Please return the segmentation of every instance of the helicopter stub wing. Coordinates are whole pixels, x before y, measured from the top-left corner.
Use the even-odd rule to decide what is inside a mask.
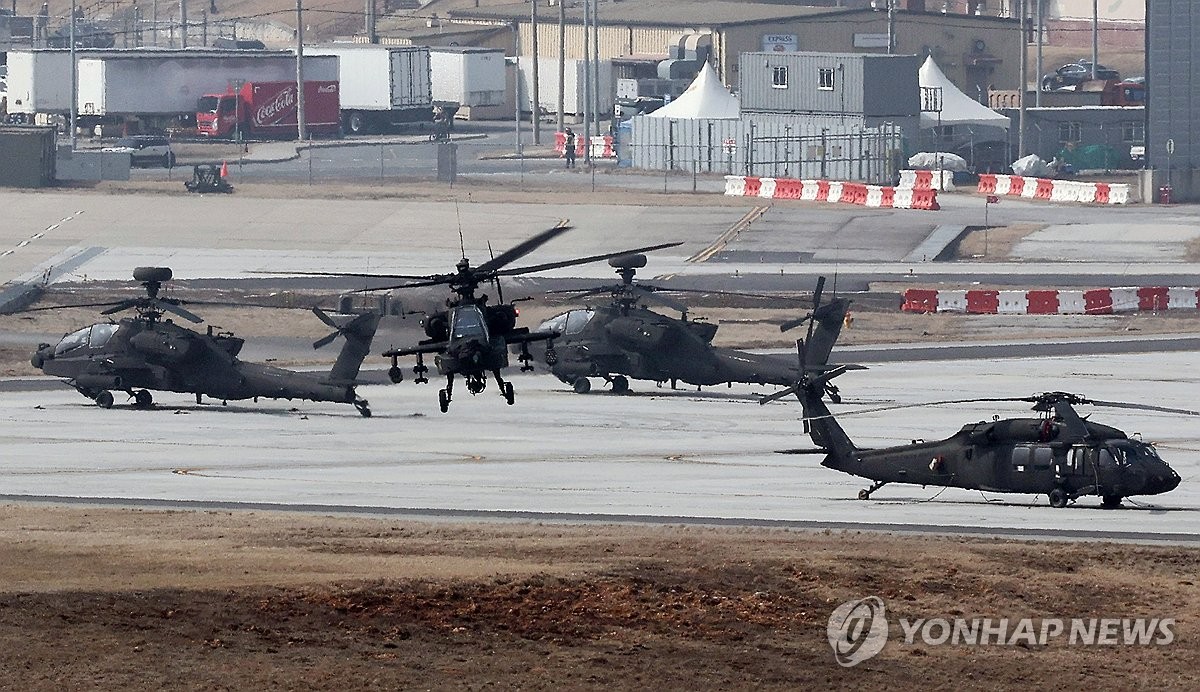
[[[505,336],[505,341],[510,344],[529,343],[556,339],[561,337],[563,333],[556,331],[536,331],[532,332],[526,331],[522,332],[518,330]]]
[[[399,349],[390,349],[380,354],[385,357],[396,357],[421,354],[445,352],[449,344],[446,340],[424,344],[414,347]]]

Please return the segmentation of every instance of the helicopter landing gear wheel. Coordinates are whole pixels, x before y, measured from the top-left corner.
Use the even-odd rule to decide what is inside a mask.
[[[590,381],[585,377],[578,377],[573,383],[573,388],[576,393],[581,394],[585,394],[590,391],[591,387]]]
[[[96,404],[103,409],[108,409],[112,407],[114,400],[112,393],[106,390],[100,392],[94,399]]]
[[[448,392],[444,388],[439,391],[439,401],[440,409],[442,413],[447,413],[450,400]]]
[[[153,396],[148,390],[142,389],[133,393],[134,405],[138,408],[150,408],[153,403]]]
[[[354,405],[362,417],[366,418],[370,418],[372,414],[366,399],[359,399],[354,402]]]
[[[872,493],[887,484],[885,481],[877,481],[868,488],[862,489],[859,491],[857,496],[859,500],[869,500]]]
[[[1116,509],[1121,507],[1123,497],[1119,495],[1104,495],[1102,498],[1101,507],[1105,509]]]
[[[1049,492],[1048,498],[1050,506],[1056,508],[1062,508],[1066,506],[1069,498],[1066,492],[1061,488],[1056,488]]]
[[[611,383],[612,386],[611,391],[615,394],[623,394],[629,392],[629,380],[624,376],[619,375],[612,378]]]
[[[511,382],[503,382],[501,388],[502,393],[508,405],[513,405],[515,401],[515,394],[513,386]]]

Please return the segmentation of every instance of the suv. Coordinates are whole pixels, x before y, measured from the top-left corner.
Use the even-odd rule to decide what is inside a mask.
[[[1092,79],[1092,64],[1090,60],[1080,59],[1079,61],[1061,66],[1053,73],[1044,76],[1042,80],[1042,91],[1052,91],[1068,87],[1073,87]],[[1096,79],[1101,80],[1120,80],[1120,75],[1118,71],[1102,65],[1096,65]]]
[[[103,152],[129,153],[131,157],[131,165],[159,165],[169,168],[175,166],[175,156],[166,137],[158,136],[140,135],[120,139],[112,146],[102,148]]]

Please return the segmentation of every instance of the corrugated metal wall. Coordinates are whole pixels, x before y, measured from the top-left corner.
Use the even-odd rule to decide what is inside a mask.
[[[0,127],[0,187],[43,187],[53,184],[55,177],[55,146],[57,131],[53,128],[29,127]]]
[[[788,53],[747,53],[742,55],[739,64],[739,96],[744,110],[775,112],[851,113],[858,114],[863,112],[863,55]],[[833,89],[819,89],[819,75],[821,70],[833,70]],[[787,88],[773,86],[774,72],[779,66],[787,69]]]
[[[668,28],[618,26],[601,25],[599,33],[601,59],[634,54],[664,54],[672,38],[682,33],[680,29]],[[538,40],[538,53],[541,58],[558,58],[558,38],[557,11],[551,8],[548,16],[539,11]],[[582,25],[568,24],[565,28],[565,52],[567,58],[584,59],[584,33]],[[532,55],[532,31],[530,22],[524,20],[519,27],[519,55],[528,57]],[[601,22],[620,21],[614,17],[606,18],[602,16]]]
[[[754,114],[738,120],[674,119],[637,116],[631,120],[629,142],[618,142],[618,157],[641,169],[816,179],[852,180],[880,184],[892,184],[903,156],[904,143],[901,128],[892,124],[871,128],[844,118],[833,119],[807,116]]]

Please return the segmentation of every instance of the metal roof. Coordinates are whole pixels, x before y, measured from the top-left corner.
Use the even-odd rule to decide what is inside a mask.
[[[711,27],[859,13],[870,10],[818,7],[810,7],[731,0],[623,0],[616,2],[600,3],[597,13],[602,24],[669,26],[689,25]],[[493,4],[476,7],[472,1],[450,0],[435,0],[423,8],[422,13],[434,12],[452,18],[496,19],[501,21],[526,20],[530,18],[530,7],[528,3],[515,3]],[[583,23],[583,0],[569,0],[564,5],[568,23]],[[539,6],[539,14],[549,21],[558,15],[558,6],[549,7]]]

